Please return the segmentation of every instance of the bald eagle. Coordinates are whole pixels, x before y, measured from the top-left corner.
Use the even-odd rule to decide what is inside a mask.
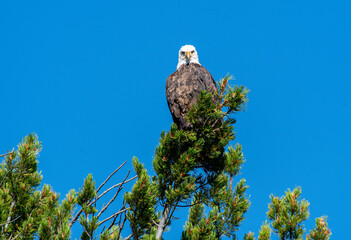
[[[185,118],[191,107],[196,102],[201,91],[206,90],[212,94],[212,100],[216,103],[218,101],[217,94],[217,86],[212,76],[207,69],[202,66],[199,62],[197,51],[193,45],[184,45],[179,51],[177,70],[168,77],[166,83],[166,96],[169,108],[173,118],[173,120],[177,125],[179,129],[190,129],[192,126]]]

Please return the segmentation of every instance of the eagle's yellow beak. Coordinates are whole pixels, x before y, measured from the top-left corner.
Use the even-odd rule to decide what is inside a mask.
[[[186,54],[186,58],[189,59],[190,59],[191,55],[190,51],[187,51]]]

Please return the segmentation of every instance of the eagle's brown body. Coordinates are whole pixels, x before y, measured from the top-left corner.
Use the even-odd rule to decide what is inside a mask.
[[[197,102],[198,97],[201,91],[206,90],[211,93],[212,93],[214,102],[218,101],[216,93],[217,91],[217,87],[215,82],[212,76],[202,65],[195,63],[188,64],[184,64],[180,67],[172,74],[167,78],[166,85],[166,95],[169,108],[173,117],[173,121],[177,124],[179,129],[187,129],[191,128],[190,123],[185,119],[186,115],[189,111],[192,105]]]

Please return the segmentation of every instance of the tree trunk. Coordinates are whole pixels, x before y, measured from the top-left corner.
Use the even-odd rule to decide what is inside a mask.
[[[162,216],[158,225],[156,236],[156,239],[159,240],[162,238],[162,235],[167,223],[167,219],[168,219],[171,208],[171,206],[170,205],[166,205],[163,211]]]
[[[11,217],[12,211],[14,207],[15,203],[15,200],[13,200],[11,204],[10,210],[6,225],[5,226],[5,231],[11,222]]]

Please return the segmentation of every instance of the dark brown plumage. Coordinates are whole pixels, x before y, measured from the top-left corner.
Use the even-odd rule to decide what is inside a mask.
[[[173,118],[173,121],[177,124],[179,129],[187,129],[191,128],[190,123],[185,119],[186,115],[189,111],[192,105],[197,102],[198,97],[201,91],[206,90],[211,93],[212,93],[214,102],[218,101],[216,93],[217,91],[217,87],[215,82],[211,74],[201,65],[197,63],[192,63],[188,64],[184,64],[180,67],[172,74],[167,78],[166,85],[166,95],[169,108]]]

